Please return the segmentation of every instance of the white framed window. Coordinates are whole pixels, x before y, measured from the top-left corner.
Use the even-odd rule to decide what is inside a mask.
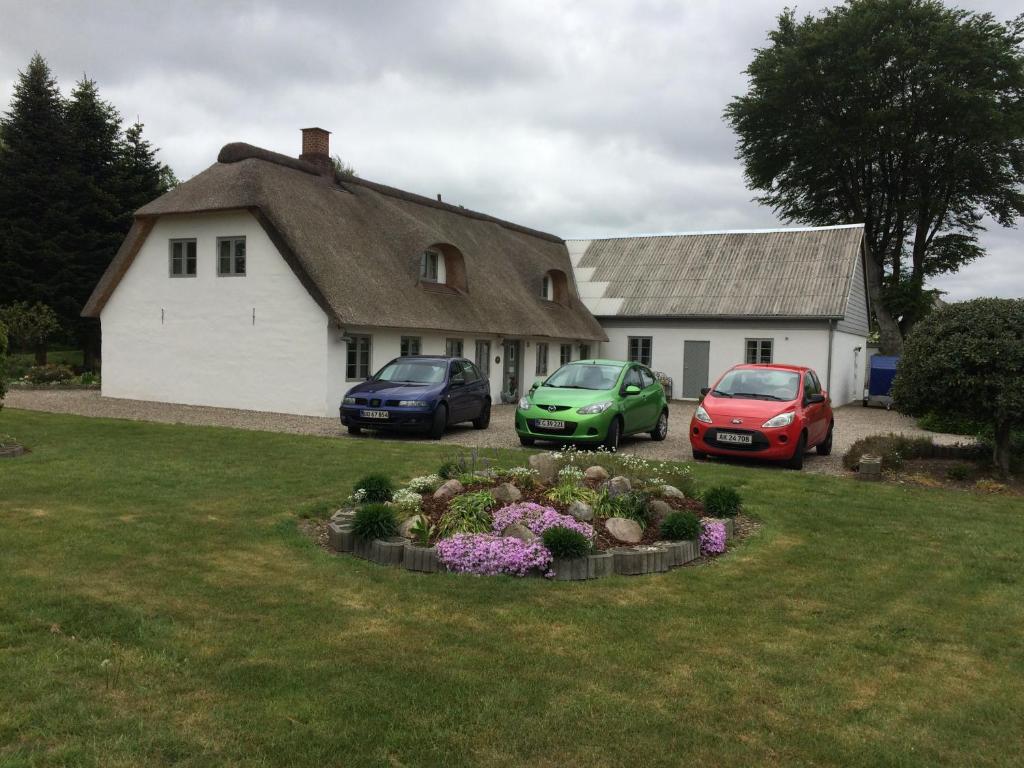
[[[536,343],[536,368],[535,373],[539,376],[546,376],[548,371],[548,357],[549,347],[548,343]]]
[[[564,365],[572,361],[572,344],[560,344],[560,365]]]
[[[400,343],[400,357],[417,356],[421,354],[421,337],[406,336],[402,336]]]
[[[446,355],[449,357],[463,357],[463,339],[450,338],[446,340]]]
[[[549,301],[553,299],[553,293],[552,280],[550,275],[545,275],[542,280],[542,288],[541,295],[544,299]]]
[[[364,380],[369,378],[371,373],[370,369],[372,337],[368,335],[352,335],[347,346],[346,376],[347,380]]]
[[[651,366],[652,354],[652,337],[642,337],[630,336],[628,339],[628,360],[632,362],[637,362],[647,366]]]
[[[217,237],[217,276],[244,276],[246,272],[246,241],[244,237]]]
[[[769,338],[763,339],[745,339],[745,362],[749,364],[771,364],[773,361],[773,339]]]
[[[433,250],[427,250],[421,255],[420,272],[420,277],[422,281],[429,282],[444,282],[444,266],[443,257],[440,252]]]
[[[193,239],[170,239],[169,244],[169,277],[195,277],[197,273],[197,241]]]
[[[490,369],[490,364],[491,344],[489,340],[477,340],[475,348],[475,363],[481,374],[482,378],[489,379]]]

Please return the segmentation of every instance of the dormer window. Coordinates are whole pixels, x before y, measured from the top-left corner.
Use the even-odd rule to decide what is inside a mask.
[[[541,286],[541,299],[565,306],[569,305],[569,294],[568,281],[566,275],[563,271],[555,269],[549,271],[543,275]]]
[[[435,283],[446,283],[446,274],[444,257],[438,250],[428,249],[421,255],[420,272],[421,281]]]
[[[418,262],[418,273],[419,283],[422,288],[431,292],[453,294],[466,293],[467,287],[465,261],[461,251],[450,243],[433,243],[420,252]]]

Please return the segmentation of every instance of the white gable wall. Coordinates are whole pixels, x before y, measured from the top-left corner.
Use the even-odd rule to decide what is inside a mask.
[[[250,213],[238,212],[160,217],[101,314],[103,341],[103,396],[300,414],[325,415],[329,322]],[[248,271],[244,277],[217,277],[216,237],[245,235]],[[169,239],[194,237],[197,241],[197,277],[169,277]],[[335,402],[327,413],[337,412]]]

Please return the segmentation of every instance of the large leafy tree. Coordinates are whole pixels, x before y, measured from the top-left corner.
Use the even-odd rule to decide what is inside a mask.
[[[990,15],[950,8],[935,0],[851,0],[846,4],[800,20],[791,9],[782,14],[766,48],[758,50],[747,71],[750,90],[727,105],[726,118],[737,132],[747,182],[783,220],[818,225],[864,223],[869,252],[866,274],[884,352],[899,353],[903,337],[931,308],[934,296],[923,287],[929,277],[953,271],[984,254],[976,238],[985,215],[1008,227],[1024,212],[1024,16],[1003,24]]]
[[[978,299],[971,301],[947,305],[922,320],[907,338],[892,392],[897,408],[910,415],[921,416],[935,412],[957,413],[993,426],[995,438],[993,460],[1005,473],[1010,471],[1011,430],[1024,426],[1024,299]]]

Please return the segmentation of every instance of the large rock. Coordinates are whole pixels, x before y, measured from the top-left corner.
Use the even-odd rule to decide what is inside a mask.
[[[584,473],[585,480],[596,482],[602,482],[608,479],[609,473],[602,466],[594,465],[586,469]]]
[[[581,521],[588,522],[592,520],[594,516],[592,507],[588,504],[582,501],[576,500],[567,509],[568,514]]]
[[[538,473],[538,480],[543,483],[548,484],[552,483],[556,479],[558,470],[557,462],[548,454],[542,453],[529,456],[529,467]]]
[[[649,508],[653,514],[659,517],[664,517],[675,510],[666,502],[660,499],[654,499],[649,502]]]
[[[521,540],[525,542],[530,542],[537,539],[537,535],[533,533],[530,529],[523,525],[518,523],[514,523],[504,528],[501,533],[502,537],[513,537]]]
[[[605,488],[609,496],[613,498],[622,495],[631,491],[631,486],[630,482],[626,477],[620,476],[616,476],[607,481]]]
[[[455,496],[464,492],[465,488],[459,480],[452,479],[447,481],[434,492],[433,497],[440,500],[449,501]]]
[[[511,483],[506,482],[498,485],[491,490],[492,495],[499,504],[510,504],[519,500],[522,495],[518,488]]]
[[[398,535],[407,539],[411,539],[415,537],[411,530],[417,525],[418,521],[423,520],[425,525],[430,523],[424,515],[417,514],[406,519],[398,526]]]
[[[674,486],[665,484],[661,487],[661,495],[666,498],[685,499],[685,494],[680,490]]]
[[[610,535],[619,541],[630,544],[636,544],[641,541],[643,534],[643,530],[639,524],[635,521],[627,518],[613,517],[606,521],[606,528]]]

